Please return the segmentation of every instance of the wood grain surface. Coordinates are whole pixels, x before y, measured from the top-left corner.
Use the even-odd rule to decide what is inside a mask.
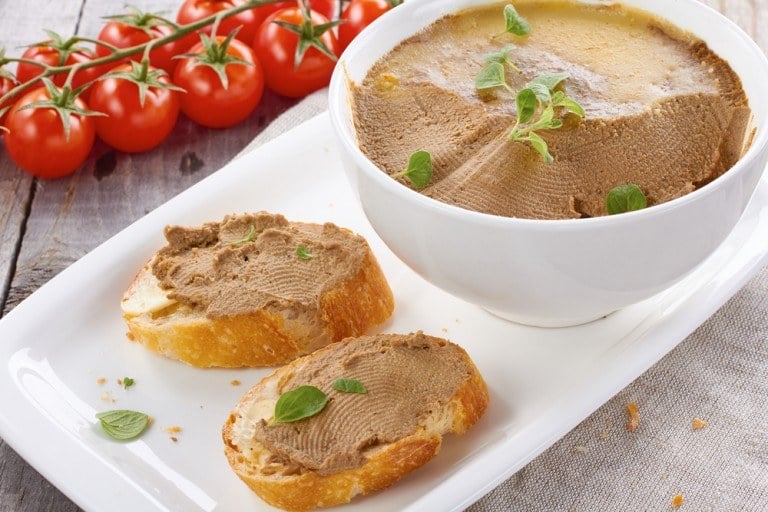
[[[180,192],[218,169],[231,159],[268,124],[295,102],[267,92],[259,108],[246,122],[225,131],[206,129],[182,118],[170,138],[160,147],[143,155],[131,155],[115,152],[99,142],[83,168],[70,177],[52,182],[41,182],[19,171],[0,147],[0,315],[6,313],[52,277],[111,236]],[[94,37],[103,23],[100,17],[120,9],[123,3],[110,0],[27,0],[23,2],[0,1],[0,46],[17,55],[21,52],[17,47],[44,38],[43,26],[64,34],[79,33]],[[77,511],[77,507],[0,440],[0,512]],[[706,4],[722,12],[749,33],[765,51],[768,47],[768,0],[703,0]],[[131,0],[131,4],[153,11],[175,12],[181,0]]]

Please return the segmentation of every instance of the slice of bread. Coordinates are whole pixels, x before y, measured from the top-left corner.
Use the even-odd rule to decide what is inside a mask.
[[[222,315],[208,315],[205,308],[176,299],[173,288],[165,289],[153,272],[154,259],[141,269],[125,293],[121,304],[124,318],[128,326],[130,338],[159,353],[198,367],[238,367],[273,366],[286,363],[327,344],[347,337],[360,335],[389,318],[394,308],[394,298],[385,277],[367,243],[361,238],[348,231],[331,225],[321,226],[308,224],[288,223],[279,216],[274,216],[286,224],[285,229],[313,229],[321,234],[318,243],[325,243],[322,238],[323,229],[331,226],[336,237],[349,236],[364,248],[365,255],[355,260],[356,267],[347,272],[348,277],[321,292],[309,302],[280,297],[280,301],[248,311]],[[282,280],[297,279],[284,264],[276,273],[270,284],[280,290]],[[242,246],[228,242],[233,253]],[[295,254],[289,254],[297,261],[290,264],[301,265]],[[287,289],[296,283],[285,283]],[[256,214],[255,219],[266,214]]]
[[[356,496],[385,488],[438,455],[444,435],[448,433],[462,434],[479,420],[488,405],[488,388],[464,349],[443,339],[426,336],[420,332],[408,335],[379,335],[348,339],[319,350],[275,371],[246,393],[223,426],[225,453],[236,474],[258,495],[269,504],[289,511],[302,511],[346,503]],[[284,425],[286,435],[298,446],[269,445],[269,429],[278,428],[267,423],[274,418],[276,402],[282,393],[306,384],[316,385],[329,396],[328,406],[315,416]],[[325,429],[353,429],[353,433],[365,429],[366,440],[358,443],[362,459],[335,472],[309,467],[296,461],[310,452],[335,446]],[[444,375],[452,375],[451,392],[433,403],[426,399],[423,413],[413,418],[399,418],[411,426],[403,435],[387,439],[375,424],[383,417],[388,418],[402,410],[400,406],[411,398],[408,390],[419,389],[425,396],[435,398],[434,390]],[[392,368],[382,366],[379,357],[399,343],[404,343],[419,353],[417,357],[433,357],[439,370],[416,376],[399,363]],[[350,373],[368,388],[366,395],[339,394],[328,385],[329,379],[349,377]],[[369,397],[373,401],[388,394],[395,404],[383,411],[371,406],[362,401],[353,414],[346,404]],[[370,373],[384,373],[378,377],[354,374],[356,367],[366,367]],[[451,365],[437,358],[437,351],[450,351]],[[332,461],[345,460],[342,454],[333,453],[326,458]],[[320,430],[320,434],[308,432],[310,428]]]

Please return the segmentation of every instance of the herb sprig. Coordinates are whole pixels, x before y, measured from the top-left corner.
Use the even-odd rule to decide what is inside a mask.
[[[150,421],[148,415],[140,412],[129,410],[113,410],[96,414],[96,418],[100,420],[101,427],[107,435],[116,440],[123,441],[135,439],[141,435],[146,429]]]
[[[232,246],[238,246],[255,240],[256,230],[255,225],[251,223],[249,232],[247,236],[242,239],[236,241],[231,243]]]
[[[359,381],[354,379],[346,378],[339,378],[333,382],[332,387],[336,390],[345,393],[349,393],[366,394],[367,390],[363,384]]]
[[[279,398],[275,406],[274,419],[270,422],[270,426],[278,423],[286,423],[293,422],[316,415],[324,409],[328,401],[328,396],[322,391],[316,387],[305,385],[284,393]]]
[[[647,199],[640,187],[634,184],[625,184],[614,188],[607,194],[606,201],[606,205],[609,215],[614,215],[647,208]]]
[[[409,159],[408,165],[405,171],[391,175],[392,179],[397,179],[405,177],[415,188],[422,189],[428,186],[432,176],[433,170],[432,162],[430,153],[423,150],[413,152]]]
[[[509,4],[504,7],[505,31],[519,36],[524,36],[529,34],[531,30],[531,27],[528,21],[517,12],[513,5]]]
[[[296,254],[299,259],[306,261],[311,260],[314,256],[309,250],[306,246],[298,246],[296,250]]]
[[[509,54],[516,48],[515,45],[507,44],[503,50],[485,55],[483,58],[487,63],[478,74],[476,78],[476,89],[481,90],[492,89],[498,87],[504,87],[511,92],[514,92],[511,87],[507,84],[506,77],[506,68],[507,66],[517,73],[521,73],[521,71],[510,59]]]
[[[560,129],[563,125],[562,119],[555,117],[555,109],[561,108],[583,118],[586,112],[576,101],[569,97],[561,90],[554,90],[569,77],[565,74],[557,74],[555,75],[540,75],[533,80],[516,95],[517,115],[517,122],[507,138],[513,142],[528,142],[544,159],[546,163],[552,163],[554,158],[549,151],[548,144],[537,132],[543,130]],[[538,111],[539,117],[535,118]]]

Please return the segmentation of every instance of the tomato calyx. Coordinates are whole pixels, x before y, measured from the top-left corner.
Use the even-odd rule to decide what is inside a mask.
[[[338,58],[319,37],[326,32],[344,22],[344,20],[337,20],[322,24],[316,25],[312,24],[311,11],[308,3],[304,0],[299,0],[300,9],[302,14],[302,23],[299,25],[280,20],[272,20],[273,23],[297,35],[299,39],[296,49],[294,59],[294,70],[298,69],[303,59],[306,52],[310,47],[314,47],[333,62],[337,62]]]
[[[159,79],[168,75],[168,73],[161,69],[149,69],[149,60],[145,58],[139,63],[130,60],[131,71],[113,71],[99,78],[99,80],[105,80],[111,78],[116,78],[128,81],[134,83],[138,88],[140,103],[141,107],[144,107],[147,92],[150,88],[167,89],[182,92],[186,92],[186,90],[169,82],[171,81],[164,82]]]
[[[392,8],[394,8],[402,4],[403,2],[403,0],[386,0],[386,3]]]
[[[72,37],[65,39],[57,33],[48,29],[43,29],[50,39],[26,45],[29,48],[43,48],[47,47],[58,51],[58,61],[57,66],[64,66],[72,53],[79,52],[89,53],[88,49],[82,46],[77,46],[81,39],[77,37]]]
[[[155,37],[152,29],[158,26],[165,25],[169,26],[173,28],[179,28],[176,24],[163,17],[158,13],[145,12],[134,6],[128,6],[131,12],[126,14],[107,16],[102,18],[108,20],[124,25],[135,28],[144,32],[151,37]]]
[[[49,78],[41,78],[49,96],[48,100],[36,101],[23,106],[18,109],[20,111],[29,109],[48,108],[56,111],[63,125],[66,140],[68,141],[70,137],[70,115],[77,115],[82,117],[101,116],[107,116],[105,114],[80,108],[76,103],[77,97],[84,91],[87,86],[82,86],[74,90],[67,85],[59,89]]]
[[[184,54],[174,57],[175,59],[188,58],[193,67],[201,65],[207,66],[214,70],[218,76],[224,89],[228,90],[229,80],[226,71],[227,66],[233,64],[239,64],[253,67],[253,63],[246,60],[229,54],[228,49],[231,43],[239,31],[241,26],[230,32],[220,43],[215,36],[218,26],[218,19],[212,30],[213,38],[203,33],[199,33],[203,47],[204,53],[192,53]]]

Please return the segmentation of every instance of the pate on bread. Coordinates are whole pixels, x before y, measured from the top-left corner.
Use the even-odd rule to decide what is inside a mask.
[[[298,511],[347,503],[355,496],[385,488],[435,457],[440,449],[443,435],[450,433],[461,434],[477,422],[487,407],[488,393],[486,385],[474,364],[462,348],[443,339],[427,336],[420,332],[407,335],[378,335],[347,339],[319,350],[275,371],[250,390],[235,407],[223,429],[226,456],[237,475],[266,502],[283,509]],[[273,423],[276,403],[281,395],[302,386],[314,386],[328,395],[327,405],[316,415],[290,423]],[[335,379],[353,379],[365,386],[364,394],[340,392],[334,386]]]
[[[323,225],[287,221],[283,216],[263,212],[255,214],[231,215],[222,220],[195,227],[168,226],[164,231],[168,242],[138,274],[122,299],[122,308],[131,338],[159,353],[199,367],[232,367],[277,365],[349,336],[361,335],[390,316],[394,306],[392,292],[367,242],[360,236],[329,223]]]

